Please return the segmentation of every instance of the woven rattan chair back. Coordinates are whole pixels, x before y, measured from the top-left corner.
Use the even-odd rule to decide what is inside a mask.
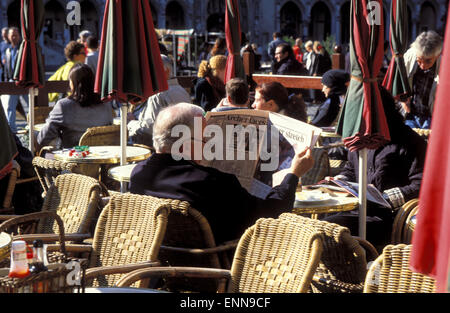
[[[53,109],[53,107],[47,106],[38,106],[34,107],[34,123],[37,124],[41,124],[45,123],[47,118],[48,118],[49,114]],[[27,114],[27,120],[29,123],[29,114]]]
[[[157,261],[159,251],[166,229],[169,209],[166,203],[155,197],[132,194],[114,194],[111,198],[106,207],[101,212],[95,231],[93,242],[93,251],[90,257],[90,267],[123,265],[148,261]],[[100,276],[92,282],[94,286],[112,286],[116,281],[122,277],[121,273],[112,275]]]
[[[306,173],[302,177],[302,185],[311,185],[316,183],[323,179],[327,176],[329,176],[330,170],[330,164],[328,154],[326,149],[316,147],[312,149],[312,156],[314,160],[314,166]]]
[[[42,211],[56,211],[63,221],[66,233],[88,233],[91,229],[93,223],[99,206],[101,187],[98,181],[90,177],[78,174],[62,174],[57,177],[54,183],[49,189],[45,197]],[[38,233],[57,233],[58,227],[54,220],[50,219],[43,219],[38,225]]]
[[[365,251],[360,245],[357,240],[352,237],[348,228],[336,224],[304,217],[290,213],[282,213],[278,219],[296,222],[301,229],[305,225],[309,225],[323,234],[324,238],[323,246],[323,251],[311,286],[312,292],[318,293],[362,292],[365,278],[367,271],[367,264]]]
[[[88,128],[85,132],[80,139],[79,144],[81,146],[101,146],[120,145],[120,125],[110,125],[106,126],[101,126]]]
[[[391,244],[402,244],[400,243],[408,244],[403,237],[404,230],[407,224],[406,223],[407,219],[411,212],[417,208],[419,204],[419,199],[415,198],[407,202],[401,207],[398,210],[394,219],[393,224],[391,238]]]
[[[3,201],[1,204],[0,210],[0,214],[12,214],[14,213],[14,209],[12,204],[12,200],[16,185],[18,177],[20,176],[20,165],[14,160],[13,159],[13,164],[11,172],[6,176],[3,179],[7,180],[6,189],[3,195],[0,195],[0,200],[3,196]]]
[[[55,160],[47,159],[40,157],[34,157],[32,162],[35,172],[36,172],[43,190],[44,197],[50,187],[54,182],[57,176],[64,174],[77,172],[78,165],[75,163],[69,163]]]
[[[229,268],[225,262],[226,252],[219,253],[203,253],[193,254],[165,248],[168,247],[195,249],[204,249],[217,247],[211,228],[207,219],[197,210],[191,207],[189,203],[184,201],[169,199],[163,199],[170,205],[170,211],[167,229],[159,255],[159,259],[162,265],[167,266],[205,267],[210,268]],[[165,280],[165,288],[169,290],[186,290],[202,292],[206,292],[217,289],[217,282],[194,278],[184,279],[173,278]]]
[[[384,248],[382,253],[372,264],[369,269],[365,282],[364,293],[432,293],[436,292],[435,279],[419,273],[412,272],[409,267],[409,264],[412,245],[398,244],[400,245],[389,245]]]
[[[261,293],[303,293],[308,291],[319,261],[323,246],[323,235],[307,224],[301,228],[296,223],[286,220],[270,219],[259,219],[252,227],[248,228],[240,240],[234,257],[231,272],[231,279],[228,292]]]

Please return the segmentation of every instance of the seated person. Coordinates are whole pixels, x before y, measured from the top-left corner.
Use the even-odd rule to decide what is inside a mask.
[[[350,80],[350,75],[346,72],[342,70],[329,70],[322,76],[322,91],[327,99],[318,109],[314,117],[311,122],[314,126],[321,127],[328,127],[333,125],[339,114],[341,106],[344,102],[348,84]]]
[[[243,109],[249,109],[248,103],[249,101],[249,89],[247,83],[243,79],[239,78],[233,78],[227,82],[226,87],[226,98],[222,99],[218,106],[211,111],[214,112],[219,112],[232,110]]]
[[[102,103],[98,94],[94,93],[94,85],[95,77],[89,66],[83,63],[78,63],[73,66],[69,74],[70,92],[69,96],[58,101],[46,120],[46,124],[37,136],[37,141],[38,149],[43,146],[49,145],[54,139],[61,139],[61,148],[70,148],[77,146],[81,137],[87,129],[91,127],[111,125],[113,120],[111,103]]]
[[[294,95],[288,96],[288,91],[283,85],[277,82],[270,82],[268,83],[264,83],[256,87],[255,96],[255,100],[252,105],[253,108],[259,110],[264,110],[279,113],[289,117],[297,119],[303,122],[307,122],[308,118],[307,117],[306,106],[301,95]]]
[[[369,150],[367,160],[367,183],[372,184],[380,191],[388,202],[392,205],[392,209],[377,206],[367,202],[367,240],[376,245],[385,245],[389,243],[396,210],[406,202],[419,196],[426,151],[426,142],[414,131],[403,123],[403,117],[396,109],[394,99],[388,91],[380,87],[383,104],[391,137],[391,141],[375,150]],[[353,235],[358,235],[358,209],[350,212],[344,212],[324,218],[325,220],[348,227]],[[348,153],[348,161],[344,169],[336,178],[347,181],[358,182],[358,151]]]
[[[139,114],[137,121],[133,113],[128,113],[128,122],[127,126],[130,138],[133,143],[142,144],[149,146],[152,146],[152,133],[153,125],[160,110],[166,107],[182,102],[191,102],[190,96],[182,86],[178,82],[177,78],[172,76],[172,61],[167,55],[161,55],[162,60],[169,89],[154,95],[149,98]]]
[[[184,103],[166,108],[161,111],[156,120],[153,131],[153,142],[156,152],[148,159],[137,164],[131,173],[129,189],[131,193],[155,196],[155,197],[177,199],[187,201],[204,215],[209,222],[217,242],[223,242],[239,238],[249,226],[255,223],[258,218],[265,217],[277,218],[281,213],[291,210],[295,199],[295,193],[300,177],[312,167],[313,163],[310,150],[306,149],[294,157],[290,170],[280,185],[274,187],[264,200],[250,194],[241,185],[236,177],[213,168],[201,166],[195,161],[189,161],[194,155],[195,142],[203,142],[203,138],[195,138],[194,127],[194,117],[201,118],[203,129],[207,123],[203,116],[204,110],[198,106]],[[179,149],[173,149],[173,145],[186,134],[178,134],[177,138],[172,135],[174,127],[188,127],[194,136],[189,136],[186,143]]]
[[[292,47],[287,43],[283,43],[278,45],[275,51],[275,61],[273,64],[272,71],[273,75],[296,75],[307,76],[308,73],[304,67],[303,64],[298,61],[295,56]]]
[[[226,95],[224,82],[227,57],[223,55],[216,55],[207,61],[202,61],[199,66],[197,77],[193,82],[195,86],[194,89],[194,103],[201,107],[206,111],[210,111],[218,105],[219,103]]]

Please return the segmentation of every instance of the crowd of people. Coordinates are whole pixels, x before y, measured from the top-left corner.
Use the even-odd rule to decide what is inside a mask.
[[[188,93],[173,75],[172,61],[166,54],[161,54],[169,89],[154,95],[127,115],[127,126],[130,142],[151,146],[156,152],[149,159],[138,164],[131,175],[130,192],[187,201],[206,216],[218,241],[237,238],[259,217],[274,217],[292,208],[299,180],[313,165],[314,161],[309,147],[297,154],[291,163],[290,172],[279,186],[274,187],[265,199],[256,198],[243,188],[235,176],[185,160],[176,161],[170,154],[173,143],[172,128],[181,124],[193,129],[195,116],[203,119],[206,111],[220,112],[239,109],[272,111],[320,127],[335,126],[352,76],[344,70],[332,70],[330,56],[321,42],[306,41],[305,45],[299,37],[293,47],[283,39],[280,33],[275,32],[267,50],[272,62],[272,75],[321,76],[323,100],[314,116],[308,117],[304,93],[295,94],[276,81],[254,87],[245,77],[232,79],[225,83],[227,50],[224,38],[217,39],[214,46],[202,56],[192,94]],[[430,128],[435,92],[438,79],[442,40],[434,31],[428,31],[419,35],[405,56],[412,93],[406,101],[395,99],[380,85],[383,103],[391,136],[390,142],[375,150],[370,151],[368,159],[368,183],[374,184],[392,205],[392,210],[369,206],[368,217],[368,238],[379,244],[387,243],[395,209],[419,194],[427,142],[415,133],[412,128]],[[93,89],[98,56],[98,40],[89,33],[81,32],[79,40],[68,43],[65,50],[67,61],[48,80],[69,80],[70,90],[67,95],[50,94],[48,98],[56,104],[36,139],[39,147],[59,139],[59,148],[75,147],[86,128],[112,124],[112,104],[102,102]],[[9,45],[1,45],[4,81],[10,81],[20,35],[16,29],[12,28],[8,32]],[[336,177],[355,182],[358,171],[358,158],[355,152],[341,151],[347,161],[345,169]],[[357,212],[329,216],[327,220],[347,226],[356,234],[355,220]],[[14,96],[9,96],[8,101],[2,102],[12,132],[16,134]],[[314,90],[310,90],[311,101],[321,99]],[[221,197],[224,189],[233,197]],[[249,51],[251,45],[246,44],[241,52]],[[203,138],[190,138],[193,143]],[[235,224],[235,229],[226,228],[230,224]]]

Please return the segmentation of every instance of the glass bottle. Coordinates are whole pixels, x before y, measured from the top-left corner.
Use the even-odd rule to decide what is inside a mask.
[[[27,258],[26,244],[25,241],[19,240],[12,242],[11,251],[11,258],[10,271],[8,276],[14,278],[22,278],[27,277],[30,273]]]
[[[33,243],[33,261],[30,268],[30,272],[33,273],[37,273],[41,272],[49,270],[48,269],[44,264],[44,253],[43,244],[42,240],[34,240]]]

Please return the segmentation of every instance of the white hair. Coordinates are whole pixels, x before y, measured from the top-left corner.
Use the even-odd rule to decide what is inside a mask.
[[[177,126],[182,125],[188,126],[192,134],[194,134],[194,118],[203,116],[205,112],[200,106],[188,103],[178,103],[178,104],[165,108],[158,114],[153,127],[153,146],[158,153],[170,153],[172,146],[179,138],[172,136],[172,129]]]
[[[434,31],[425,31],[420,34],[412,44],[411,46],[415,51],[417,56],[430,57],[434,57],[438,55],[442,52],[443,44],[442,37]]]
[[[169,70],[170,73],[172,73],[173,63],[172,65],[172,60],[167,56],[163,54],[161,54],[161,57],[163,64],[165,70]]]

